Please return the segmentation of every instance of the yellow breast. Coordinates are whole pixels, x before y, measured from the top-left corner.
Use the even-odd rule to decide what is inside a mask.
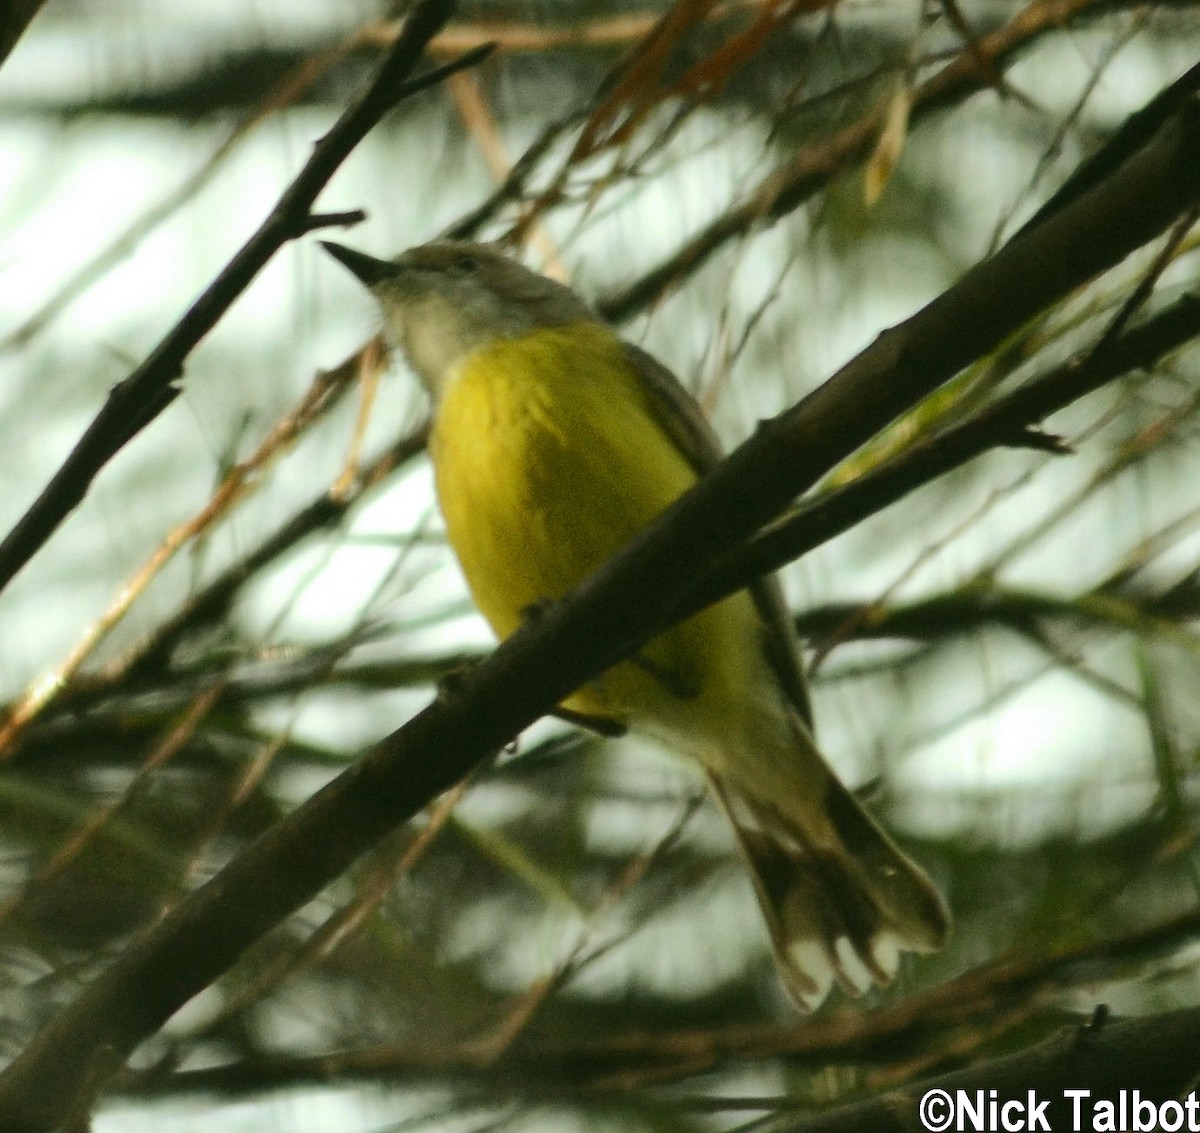
[[[505,340],[470,356],[446,386],[436,414],[430,449],[447,533],[478,606],[501,638],[512,632],[536,605],[558,598],[593,571],[695,481],[697,473],[661,427],[619,338],[600,324],[576,324]],[[635,722],[693,711],[702,695],[746,677],[741,658],[755,619],[749,599],[740,595],[674,629],[647,648],[635,662],[620,666],[568,702],[573,709]]]

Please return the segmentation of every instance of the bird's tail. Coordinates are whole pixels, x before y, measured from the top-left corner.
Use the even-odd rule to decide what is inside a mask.
[[[942,947],[950,924],[945,904],[927,876],[894,845],[856,799],[821,762],[824,785],[823,803],[810,798],[801,805],[789,805],[786,799],[767,800],[751,795],[730,778],[709,770],[714,792],[729,817],[750,868],[785,986],[798,1005],[809,1012],[821,1004],[835,981],[847,992],[858,997],[875,984],[888,984],[896,974],[902,952],[931,953]]]

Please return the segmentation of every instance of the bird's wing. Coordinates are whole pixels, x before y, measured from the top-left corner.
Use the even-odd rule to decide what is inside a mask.
[[[699,475],[704,475],[719,463],[724,454],[719,439],[695,401],[670,370],[645,351],[626,342],[625,349],[646,390],[651,410],[664,430]],[[770,664],[793,706],[811,728],[811,716],[797,640],[778,580],[772,574],[760,578],[749,588],[764,623],[764,649]]]

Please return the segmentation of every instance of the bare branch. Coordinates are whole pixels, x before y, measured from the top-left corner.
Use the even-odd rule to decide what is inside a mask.
[[[425,80],[403,82],[416,65],[429,39],[447,22],[453,9],[452,0],[426,0],[416,7],[374,81],[347,110],[314,149],[313,154],[266,219],[204,293],[134,372],[113,387],[103,408],[43,492],[0,545],[0,590],[5,586],[45,542],[84,497],[96,475],[112,457],[177,398],[185,359],[281,246],[309,229],[311,206],[335,171],[371,128],[400,99],[426,86]],[[481,48],[460,61],[463,65],[477,61],[487,52]],[[449,73],[444,66],[436,74]]]

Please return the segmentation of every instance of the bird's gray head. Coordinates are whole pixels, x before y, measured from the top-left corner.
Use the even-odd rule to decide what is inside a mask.
[[[436,399],[458,364],[473,351],[500,338],[517,337],[539,328],[596,320],[597,316],[569,289],[518,264],[491,246],[457,241],[439,241],[413,248],[391,261],[380,260],[328,241],[322,245],[373,292],[384,314],[386,335],[393,346],[402,350],[424,385]]]

